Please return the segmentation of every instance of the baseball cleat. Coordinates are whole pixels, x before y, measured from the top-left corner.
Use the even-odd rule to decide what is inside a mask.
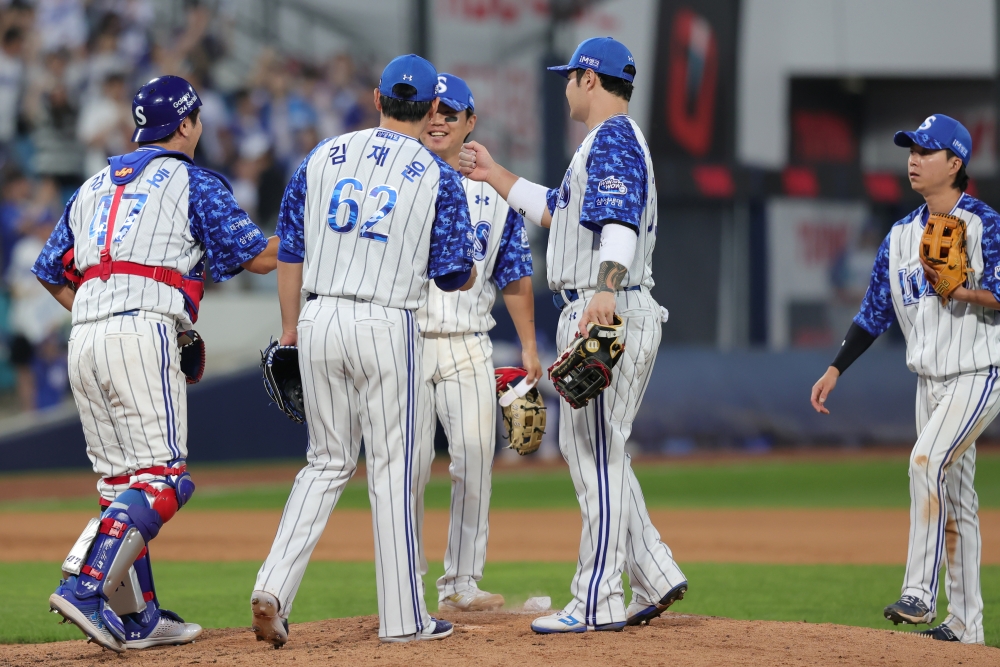
[[[541,617],[534,620],[531,625],[531,629],[535,632],[541,634],[568,633],[582,633],[588,631],[621,631],[625,626],[625,622],[610,623],[601,625],[589,626],[564,610],[561,610],[553,614]]]
[[[645,625],[659,616],[674,603],[683,599],[688,587],[686,580],[673,588],[656,604],[650,604],[646,601],[634,597],[627,610],[627,619],[626,624],[630,626]]]
[[[456,593],[442,599],[439,603],[439,610],[460,611],[466,612],[475,611],[492,611],[502,608],[505,602],[503,596],[472,588],[460,593]]]
[[[379,640],[388,643],[404,643],[414,641],[440,640],[452,635],[454,628],[450,622],[444,620],[436,619],[432,617],[430,625],[421,632],[408,635],[383,637]]]
[[[159,608],[155,617],[156,623],[149,623],[147,628],[140,626],[130,620],[126,622],[126,636],[125,649],[141,649],[155,646],[187,644],[195,640],[204,631],[200,625],[193,623],[186,623],[174,612]]]
[[[52,612],[60,614],[65,620],[77,626],[91,641],[105,648],[119,653],[124,652],[124,630],[121,621],[113,611],[105,605],[104,601],[98,596],[81,600],[72,592],[76,582],[70,583],[74,577],[69,580],[64,580],[49,599],[50,608]]]
[[[923,631],[914,634],[936,640],[954,642],[959,642],[960,640],[951,629],[951,628],[944,624],[940,624],[939,626]]]
[[[914,596],[904,595],[896,602],[884,608],[884,617],[896,624],[913,624],[930,623],[934,620],[935,615],[922,600]]]
[[[253,619],[252,629],[258,641],[269,641],[275,649],[281,648],[288,640],[288,621],[279,615],[279,603],[274,596],[263,591],[254,591],[251,600]]]

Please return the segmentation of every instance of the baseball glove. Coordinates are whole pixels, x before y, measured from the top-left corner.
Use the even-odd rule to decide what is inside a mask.
[[[622,355],[623,345],[620,339],[622,320],[615,314],[613,325],[593,323],[588,324],[588,334],[585,338],[578,334],[576,339],[556,360],[548,370],[549,377],[557,390],[574,409],[582,408],[611,384],[612,370]]]
[[[180,349],[180,367],[185,376],[187,384],[195,384],[203,378],[206,362],[206,353],[204,340],[195,330],[178,333],[178,345]]]
[[[943,304],[947,304],[950,296],[957,288],[965,283],[971,271],[966,250],[966,229],[964,219],[955,216],[935,213],[929,215],[922,237],[920,247],[920,257],[938,272],[938,282],[932,286],[937,294],[941,297]]]
[[[524,369],[513,367],[501,367],[495,369],[497,396],[500,402],[504,422],[507,430],[506,438],[510,442],[509,447],[522,456],[535,452],[540,446],[546,423],[546,410],[541,396],[536,387],[526,388],[524,384],[527,373]]]
[[[298,349],[294,346],[282,346],[275,340],[262,353],[261,367],[263,371],[264,386],[270,398],[284,414],[297,423],[305,423],[305,418],[302,382],[298,362]]]

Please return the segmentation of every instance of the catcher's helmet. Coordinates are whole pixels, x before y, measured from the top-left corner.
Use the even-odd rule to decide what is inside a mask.
[[[136,129],[132,136],[132,141],[137,142],[156,141],[170,135],[195,108],[200,107],[202,103],[196,91],[189,82],[178,76],[167,75],[150,80],[139,89],[132,103],[132,114]]]

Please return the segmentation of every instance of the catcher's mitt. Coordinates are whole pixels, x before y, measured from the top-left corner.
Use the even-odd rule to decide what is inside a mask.
[[[194,330],[178,333],[178,345],[180,349],[180,367],[185,376],[187,384],[194,384],[202,379],[206,364],[206,353],[204,339]]]
[[[620,358],[624,346],[619,338],[623,321],[615,314],[613,325],[593,323],[588,324],[588,337],[581,337],[578,333],[576,339],[556,360],[548,370],[549,377],[557,390],[573,408],[581,408],[610,385],[613,368]]]
[[[263,371],[264,386],[270,398],[284,414],[297,423],[305,423],[305,418],[302,382],[298,362],[298,349],[294,346],[282,346],[275,340],[262,353],[261,367]]]
[[[966,282],[970,270],[966,249],[966,229],[964,219],[955,216],[935,213],[929,215],[922,237],[920,247],[920,257],[939,273],[937,283],[932,286],[937,294],[941,297],[943,304],[947,304],[950,296],[957,288]]]
[[[509,447],[521,455],[526,455],[537,451],[541,443],[546,423],[546,410],[541,396],[536,387],[526,388],[524,379],[528,373],[523,369],[514,367],[501,367],[495,369],[495,375],[497,391],[507,432],[506,438],[510,441]]]

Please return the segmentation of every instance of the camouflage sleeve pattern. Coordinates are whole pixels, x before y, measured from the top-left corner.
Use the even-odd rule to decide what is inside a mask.
[[[228,280],[242,271],[242,264],[254,258],[267,247],[268,240],[257,226],[239,206],[235,198],[216,176],[193,166],[189,166],[189,218],[192,232],[196,239],[204,245],[212,278],[216,283]]]
[[[613,219],[638,229],[646,203],[648,176],[644,153],[627,118],[623,117],[612,117],[601,126],[592,144],[587,162],[588,179],[579,222],[585,227],[597,233],[601,232],[604,221]]]
[[[432,154],[440,169],[440,177],[435,207],[435,219],[432,224],[428,273],[428,278],[435,278],[455,273],[470,271],[473,265],[473,233],[466,194],[458,173],[436,155]]]
[[[73,233],[69,225],[70,212],[79,191],[76,191],[66,205],[64,211],[31,270],[37,277],[46,282],[55,285],[66,283],[62,259],[66,252],[74,246],[75,241]]]
[[[895,316],[889,279],[889,257],[890,233],[883,241],[879,248],[868,289],[862,301],[859,312],[852,321],[876,338],[887,330],[895,320]]]
[[[498,288],[502,290],[511,283],[523,277],[533,275],[532,258],[526,230],[524,224],[523,217],[511,208],[508,212],[499,246],[497,259],[492,277]]]
[[[1000,216],[989,207],[983,206],[983,210],[978,212],[982,220],[982,235],[981,244],[984,267],[981,283],[981,288],[991,292],[998,301],[1000,301]]]

